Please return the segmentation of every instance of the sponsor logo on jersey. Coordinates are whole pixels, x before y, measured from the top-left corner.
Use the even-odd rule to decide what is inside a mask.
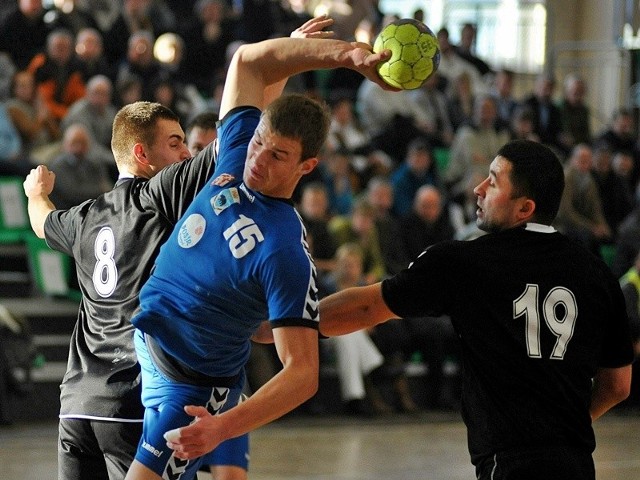
[[[204,233],[206,226],[206,220],[201,214],[191,214],[183,223],[180,228],[178,234],[178,243],[181,248],[190,248],[196,245],[201,239]]]
[[[243,182],[240,185],[240,189],[247,197],[251,203],[253,203],[255,199],[255,196],[251,193],[250,193],[248,189]]]
[[[142,444],[142,448],[143,448],[153,454],[154,456],[159,458],[162,454],[162,451],[157,449],[145,441],[143,440]]]
[[[232,175],[227,173],[223,173],[217,177],[212,181],[211,185],[220,186],[220,187],[224,186],[235,179],[236,178]]]
[[[233,187],[223,190],[213,197],[210,202],[215,214],[218,215],[224,210],[231,205],[235,203],[240,203],[240,197],[237,188]]]

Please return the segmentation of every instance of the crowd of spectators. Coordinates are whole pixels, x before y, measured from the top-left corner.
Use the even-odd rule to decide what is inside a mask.
[[[332,125],[319,168],[302,181],[293,198],[308,228],[309,240],[323,282],[338,282],[341,246],[349,245],[363,265],[358,282],[374,282],[398,272],[429,244],[450,239],[468,240],[482,234],[475,227],[475,185],[482,179],[498,148],[510,139],[527,138],[552,146],[566,166],[567,187],[556,227],[605,258],[619,278],[632,268],[640,247],[640,151],[633,112],[623,108],[616,112],[604,132],[591,132],[590,107],[586,104],[588,81],[575,74],[567,75],[557,96],[555,77],[547,71],[539,75],[531,92],[519,98],[514,97],[516,73],[484,61],[474,52],[475,26],[464,24],[459,45],[452,44],[446,27],[437,31],[441,54],[439,69],[419,90],[388,93],[373,83],[341,70],[295,77],[286,88],[325,100],[332,109]],[[23,175],[37,163],[49,163],[58,176],[57,197],[62,207],[99,194],[117,179],[109,147],[113,116],[120,106],[138,100],[158,101],[172,108],[187,125],[202,112],[216,113],[227,62],[240,43],[287,35],[311,16],[300,1],[216,0],[124,0],[111,2],[64,0],[45,10],[41,0],[17,0],[12,8],[6,7],[0,22],[0,175]],[[395,371],[419,351],[428,365],[433,407],[455,408],[455,384],[445,393],[442,386],[457,374],[457,352],[445,319],[432,319],[419,333],[409,318],[390,336],[372,331],[365,342],[380,350],[389,369]],[[357,29],[369,32],[370,37],[395,16],[381,13],[375,0],[351,0],[351,14],[334,11],[336,36],[354,40]],[[400,395],[399,409],[412,410],[411,399]],[[393,337],[410,339],[391,346],[381,340]],[[377,368],[377,358],[362,373]]]

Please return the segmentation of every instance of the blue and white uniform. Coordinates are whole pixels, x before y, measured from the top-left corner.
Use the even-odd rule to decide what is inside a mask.
[[[315,269],[306,244],[304,226],[291,201],[268,197],[247,188],[242,180],[247,148],[260,119],[260,111],[250,106],[231,110],[219,128],[219,155],[212,181],[201,190],[161,250],[152,275],[140,293],[140,311],[131,321],[137,329],[136,346],[143,372],[143,403],[146,409],[143,437],[136,458],[162,476],[169,468],[174,473],[180,460],[170,458],[172,451],[166,447],[162,434],[168,430],[187,425],[192,418],[183,413],[183,405],[215,403],[208,408],[213,412],[223,411],[235,404],[244,380],[242,373],[250,352],[250,338],[262,321],[268,318],[273,327],[292,326],[318,327],[318,306]],[[190,470],[198,462],[182,462],[180,469]]]

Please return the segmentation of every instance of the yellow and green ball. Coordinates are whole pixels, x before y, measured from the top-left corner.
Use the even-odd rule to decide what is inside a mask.
[[[393,51],[390,59],[377,65],[378,73],[385,82],[393,87],[410,90],[418,88],[437,70],[440,59],[440,52],[437,38],[427,26],[420,22],[413,19],[402,19],[390,23],[381,31],[374,42],[373,50],[376,54],[385,49]]]

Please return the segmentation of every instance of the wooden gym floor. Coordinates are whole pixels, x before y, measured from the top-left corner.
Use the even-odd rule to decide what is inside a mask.
[[[315,416],[295,415],[282,419],[253,433],[251,437],[251,462],[249,478],[255,480],[469,480],[475,478],[466,449],[465,429],[457,414],[426,413],[410,416],[401,414],[370,419],[358,419],[342,416]],[[27,423],[0,428],[0,479],[54,480],[56,476],[56,422],[51,421],[42,423]],[[594,424],[599,444],[594,455],[599,480],[623,480],[640,479],[640,413],[630,414],[613,411]],[[199,479],[208,479],[209,475],[201,475]]]

